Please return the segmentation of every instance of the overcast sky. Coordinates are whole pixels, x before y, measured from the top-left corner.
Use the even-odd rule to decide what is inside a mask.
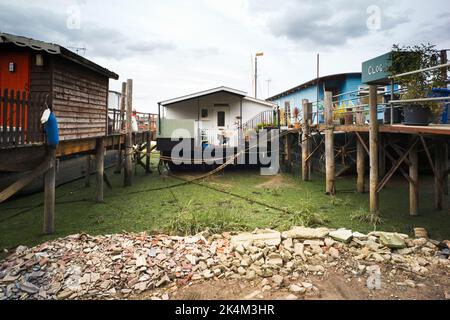
[[[141,111],[156,111],[156,102],[182,95],[223,85],[242,90],[252,94],[252,78],[251,55],[262,50],[265,55],[259,59],[259,98],[266,98],[268,94],[267,80],[271,79],[269,96],[316,77],[316,53],[321,55],[321,75],[361,71],[361,62],[388,51],[394,43],[409,45],[424,42],[436,44],[439,49],[450,48],[450,0],[398,0],[394,1],[362,0],[272,0],[268,1],[246,0],[169,0],[159,1],[131,0],[127,1],[73,0],[8,1],[0,0],[0,31],[52,42],[68,47],[83,47],[87,49],[84,56],[119,74],[120,80],[110,80],[110,88],[120,91],[121,82],[129,78],[134,79],[134,106]]]

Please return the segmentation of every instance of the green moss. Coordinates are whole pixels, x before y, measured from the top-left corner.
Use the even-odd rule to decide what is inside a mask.
[[[0,248],[10,248],[20,244],[33,245],[51,239],[83,231],[92,234],[110,234],[124,231],[137,232],[143,231],[158,232],[194,233],[207,227],[216,232],[233,229],[238,230],[249,230],[267,227],[283,230],[297,224],[322,225],[333,227],[345,227],[364,232],[373,231],[374,225],[364,219],[354,218],[363,215],[368,206],[368,195],[354,193],[355,183],[353,178],[337,179],[337,196],[331,197],[324,194],[324,178],[320,176],[313,176],[313,182],[301,182],[297,175],[283,174],[280,186],[267,184],[273,177],[260,176],[258,170],[231,170],[202,183],[238,194],[271,205],[266,207],[194,184],[185,185],[174,188],[154,191],[149,190],[180,183],[178,179],[159,176],[157,172],[147,176],[139,169],[138,175],[133,177],[133,187],[123,188],[122,177],[107,170],[113,189],[105,189],[105,203],[94,203],[95,187],[94,183],[90,188],[83,188],[84,181],[79,180],[57,188],[56,219],[55,223],[56,233],[50,236],[43,235],[41,230],[43,214],[42,193],[16,199],[0,205]],[[408,192],[406,183],[396,183],[396,187],[390,185],[380,193],[381,212],[382,220],[376,229],[402,232],[411,234],[413,227],[420,226],[426,228],[431,237],[438,239],[450,238],[450,221],[447,209],[441,212],[434,211],[432,187],[423,186],[420,194],[421,216],[415,217],[408,216]],[[266,189],[257,187],[265,182]],[[273,210],[274,206],[286,211]]]

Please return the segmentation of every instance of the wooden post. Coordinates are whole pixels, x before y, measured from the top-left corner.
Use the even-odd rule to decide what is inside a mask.
[[[310,122],[309,120],[311,116],[311,105],[307,99],[302,99],[302,110],[303,114],[302,125],[302,181],[310,181],[310,163],[309,159],[310,149],[310,143],[309,139],[310,133],[310,127],[309,129]]]
[[[49,149],[48,151],[50,155],[49,161],[51,166],[44,175],[44,215],[43,234],[53,234],[54,232],[55,201],[55,192],[56,182],[55,184],[56,176],[56,149]]]
[[[122,82],[121,98],[120,103],[119,130],[121,134],[124,128],[125,113],[126,89],[126,82]],[[116,173],[121,173],[122,169],[123,152],[122,147],[121,139],[121,135],[120,134],[119,139],[118,155],[117,166],[115,172]]]
[[[146,174],[152,173],[151,172],[150,166],[151,154],[151,138],[150,119],[150,115],[149,117],[149,126],[148,131],[146,135],[146,157],[145,170]]]
[[[410,201],[410,216],[418,216],[418,199],[419,195],[418,190],[418,159],[417,144],[411,149],[409,155],[409,171],[410,181],[409,185]],[[413,140],[411,138],[411,143]]]
[[[328,91],[325,91],[324,99],[325,119],[326,126],[325,133],[325,140],[326,174],[326,193],[330,195],[335,195],[335,171],[334,138],[333,118],[332,97],[332,92]]]
[[[436,143],[435,150],[435,175],[434,179],[435,183],[435,207],[438,211],[443,209],[444,189],[444,173],[446,169],[445,166],[445,147],[444,149],[445,141],[440,140],[432,140]]]
[[[99,202],[103,202],[104,198],[103,188],[104,176],[103,178],[104,172],[104,154],[105,150],[103,138],[98,138],[96,141],[96,201]]]
[[[370,119],[369,128],[369,145],[370,167],[369,190],[370,196],[370,214],[377,214],[379,207],[379,201],[378,197],[377,188],[379,176],[378,169],[379,169],[378,162],[378,136],[379,132],[378,128],[377,111],[377,85],[369,85],[369,115]]]
[[[365,191],[365,161],[366,153],[364,149],[364,147],[360,139],[357,139],[357,192],[360,193],[364,193]],[[361,126],[365,124],[363,111],[364,107],[362,106],[358,106],[357,109],[356,120],[356,124]]]
[[[379,175],[382,177],[384,177],[386,173],[386,162],[385,145],[385,141],[383,136],[380,132],[379,137],[379,142],[380,146],[379,151]]]
[[[125,159],[124,182],[124,186],[132,186],[132,148],[133,150],[132,141],[132,127],[131,123],[132,115],[132,80],[128,78],[126,85],[126,126],[125,149]]]
[[[91,167],[91,155],[87,155],[86,158],[86,163],[85,180],[85,186],[86,188],[90,187],[90,183]]]
[[[447,195],[449,194],[448,181],[448,175],[447,171],[449,168],[449,145],[447,141],[444,142],[443,149],[444,154],[443,157],[443,164],[444,168],[443,169],[444,173],[443,180],[443,186],[444,194]]]

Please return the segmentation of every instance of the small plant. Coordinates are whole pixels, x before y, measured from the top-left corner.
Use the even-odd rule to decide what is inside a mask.
[[[326,221],[322,214],[318,210],[309,199],[306,199],[301,202],[301,206],[294,211],[290,211],[286,210],[286,213],[282,214],[279,218],[283,221],[277,227],[282,230],[286,230],[293,226],[297,226],[316,227],[324,224]]]
[[[351,213],[350,218],[353,222],[353,220],[357,220],[361,222],[370,223],[374,225],[375,226],[381,224],[383,221],[379,214],[372,214],[364,208],[359,208]]]
[[[391,75],[395,75],[436,66],[440,64],[440,53],[435,49],[435,45],[426,44],[411,46],[404,46],[394,45],[392,50],[391,59],[391,65],[387,70]],[[440,69],[420,72],[397,78],[398,83],[404,91],[400,94],[401,100],[407,100],[425,98],[431,94],[433,88],[442,88],[446,87],[446,78]],[[412,103],[413,106],[429,109],[433,117],[437,117],[441,114],[443,110],[440,103],[435,102],[422,102],[418,103]]]

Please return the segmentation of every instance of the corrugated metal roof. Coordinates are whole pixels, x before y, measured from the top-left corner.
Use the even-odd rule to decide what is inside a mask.
[[[271,101],[296,92],[302,89],[307,88],[316,84],[317,82],[317,78],[316,78],[309,81],[292,88],[266,99],[266,100]],[[362,76],[362,72],[352,72],[350,73],[344,73],[329,75],[321,77],[319,77],[319,81],[323,81],[328,80],[334,78],[350,75],[357,75]]]
[[[0,44],[6,44],[10,43],[20,47],[27,47],[36,51],[44,51],[50,54],[60,55],[64,58],[84,66],[92,70],[114,79],[118,79],[119,77],[117,74],[71,51],[59,45],[30,38],[0,32]]]

